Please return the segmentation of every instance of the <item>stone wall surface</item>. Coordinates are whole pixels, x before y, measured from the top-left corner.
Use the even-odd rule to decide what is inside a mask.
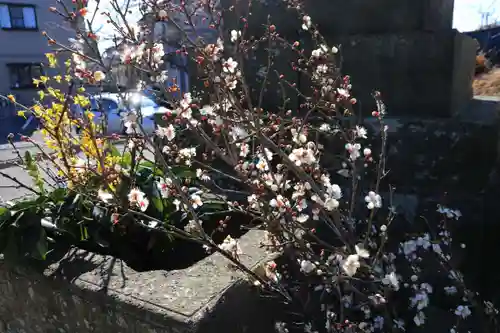
[[[242,275],[227,267],[227,259],[215,254],[184,270],[168,271],[135,272],[121,260],[76,249],[72,249],[61,258],[45,267],[35,266],[14,268],[0,260],[0,332],[17,333],[50,333],[55,332],[80,333],[95,332],[138,333],[223,332],[222,328],[233,327],[235,332],[239,332],[252,325],[261,325],[258,330],[264,332],[263,323],[255,323],[247,316],[254,316],[263,308],[252,298],[254,290],[241,280]],[[251,231],[241,238],[241,245],[246,256],[241,260],[250,267],[256,267],[267,255],[258,245],[262,235],[259,231]]]
[[[360,107],[363,114],[368,115],[373,111],[374,103],[370,95],[375,89],[381,92],[391,114],[399,116],[429,116],[448,117],[472,97],[467,86],[472,84],[470,72],[474,70],[475,50],[471,50],[456,31],[452,29],[453,0],[396,1],[392,0],[367,1],[363,0],[343,1],[339,0],[311,0],[305,2],[304,11],[311,17],[313,22],[329,44],[341,46],[341,73],[352,77],[355,96],[360,102]],[[308,33],[302,31],[300,18],[294,10],[287,10],[283,3],[269,0],[260,2],[252,7],[252,14],[249,18],[249,35],[261,36],[269,14],[279,34],[292,41],[299,40],[306,54],[310,54]],[[225,22],[229,29],[237,28],[241,24],[228,18]],[[286,57],[280,56],[280,67],[292,67]],[[242,16],[247,11],[246,2],[242,0],[240,11]],[[272,89],[275,96],[279,96],[279,88]],[[286,77],[293,81],[294,77],[290,75]],[[280,69],[280,73],[286,73],[284,69]]]
[[[335,35],[378,34],[389,33],[400,33],[422,31],[429,31],[452,30],[453,7],[454,0],[422,0],[418,1],[408,0],[380,0],[376,1],[358,0],[345,1],[341,0],[305,0],[304,5],[304,10],[311,17],[313,22],[318,25],[322,34]],[[262,0],[252,5],[253,14],[250,20],[258,25],[265,24],[269,13],[272,17],[272,22],[278,27],[281,32],[297,30],[297,14],[293,11],[286,11],[284,2],[273,0]],[[239,10],[245,13],[247,5],[246,1],[241,1]],[[222,0],[223,4],[230,5],[226,0]]]
[[[451,84],[453,69],[454,39],[457,33],[452,30],[440,33],[417,32],[402,34],[360,35],[341,38],[327,38],[328,42],[342,45],[342,72],[351,76],[353,87],[353,94],[359,101],[364,114],[369,115],[375,108],[375,103],[371,95],[374,90],[380,91],[389,113],[394,116],[413,115],[420,117],[444,117],[449,115],[450,106]]]

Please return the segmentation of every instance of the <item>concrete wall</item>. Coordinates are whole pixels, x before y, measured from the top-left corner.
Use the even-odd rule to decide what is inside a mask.
[[[305,12],[311,16],[313,22],[319,25],[322,34],[339,35],[398,33],[420,31],[433,31],[448,30],[452,29],[453,6],[454,0],[379,0],[375,1],[363,0],[305,0]],[[267,14],[271,15],[273,23],[279,28],[281,32],[288,31],[292,33],[297,30],[296,24],[298,20],[296,12],[286,10],[284,3],[277,1],[269,1],[264,4],[257,2],[252,5],[253,14],[249,19],[258,26],[267,21]],[[247,5],[246,1],[241,1],[239,10],[245,13]],[[222,0],[226,5],[233,4],[233,0]]]
[[[472,83],[474,79],[476,60],[476,50],[479,44],[474,39],[464,34],[456,34],[454,44],[453,71],[453,76],[451,96],[451,106],[452,114],[458,114],[463,112],[467,107],[473,96]]]
[[[375,90],[380,90],[391,115],[410,115],[447,117],[451,115],[451,109],[458,105],[451,103],[452,97],[458,103],[465,103],[471,96],[467,91],[466,82],[469,72],[470,55],[452,27],[454,0],[380,0],[376,1],[356,0],[347,1],[339,0],[307,0],[305,9],[329,44],[340,44],[342,57],[341,73],[352,76],[353,91],[364,114],[370,114],[376,106],[370,94]],[[308,38],[300,28],[301,22],[295,11],[286,9],[282,2],[269,2],[268,5],[257,4],[252,7],[253,13],[249,20],[251,33],[259,37],[263,33],[262,26],[267,20],[267,14],[271,14],[271,22],[275,24],[280,34],[291,40],[300,40],[303,46],[307,44]],[[244,13],[246,1],[242,1],[237,9]],[[284,57],[280,57],[280,66],[284,67],[288,65]],[[231,29],[238,23],[228,20],[228,25]],[[461,89],[453,85],[460,80]],[[301,90],[307,89],[307,84],[301,84]],[[458,62],[463,65],[454,67]],[[461,71],[454,75],[454,70]],[[306,54],[311,51],[306,48]],[[462,50],[468,54],[461,54]]]
[[[361,101],[364,113],[369,115],[375,106],[371,93],[376,89],[381,92],[389,113],[393,115],[411,114],[422,116],[448,116],[450,106],[450,94],[453,65],[453,56],[455,32],[430,33],[426,32],[414,32],[416,33],[369,35],[363,35],[341,38],[331,38],[330,41],[342,44],[342,72],[352,77],[354,95]]]
[[[50,261],[21,267],[12,267],[0,258],[0,332],[47,333],[83,333],[94,332],[133,333],[174,333],[187,332],[220,333],[230,328],[233,333],[274,333],[274,322],[265,322],[265,315],[259,295],[252,287],[241,279],[242,275],[227,266],[228,260],[217,254],[211,255],[192,266],[182,270],[139,272],[135,271],[124,262],[116,258],[74,249],[59,257],[48,257]],[[242,261],[249,267],[257,267],[266,259],[266,252],[259,245],[263,235],[261,231],[250,231],[239,240],[245,255]]]

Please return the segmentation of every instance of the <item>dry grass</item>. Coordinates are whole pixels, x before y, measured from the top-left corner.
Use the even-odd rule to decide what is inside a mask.
[[[476,77],[473,83],[473,87],[474,95],[491,96],[500,96],[500,68],[496,68],[487,73],[481,74]]]

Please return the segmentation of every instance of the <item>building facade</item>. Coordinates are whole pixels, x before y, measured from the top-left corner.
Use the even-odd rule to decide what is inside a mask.
[[[68,46],[68,39],[75,36],[75,32],[69,22],[65,22],[63,18],[49,10],[49,6],[56,6],[56,0],[0,0],[0,95],[13,94],[19,102],[26,105],[31,105],[33,100],[36,96],[36,88],[33,83],[33,79],[49,73],[47,67],[43,65],[47,60],[45,54],[54,50],[48,43],[47,38],[41,34],[46,31],[47,35],[63,44]],[[14,106],[0,98],[0,120],[7,120],[15,116],[16,110]],[[68,4],[71,9],[71,0],[65,0]]]

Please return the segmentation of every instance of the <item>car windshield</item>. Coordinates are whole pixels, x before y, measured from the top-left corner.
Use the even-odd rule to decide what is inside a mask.
[[[158,107],[158,106],[153,100],[146,96],[142,94],[136,94],[132,95],[129,100],[130,105],[134,106],[138,106],[141,108],[145,108]]]
[[[90,98],[90,103],[92,111],[93,110],[99,110],[100,108],[98,103],[96,99],[94,98]]]

